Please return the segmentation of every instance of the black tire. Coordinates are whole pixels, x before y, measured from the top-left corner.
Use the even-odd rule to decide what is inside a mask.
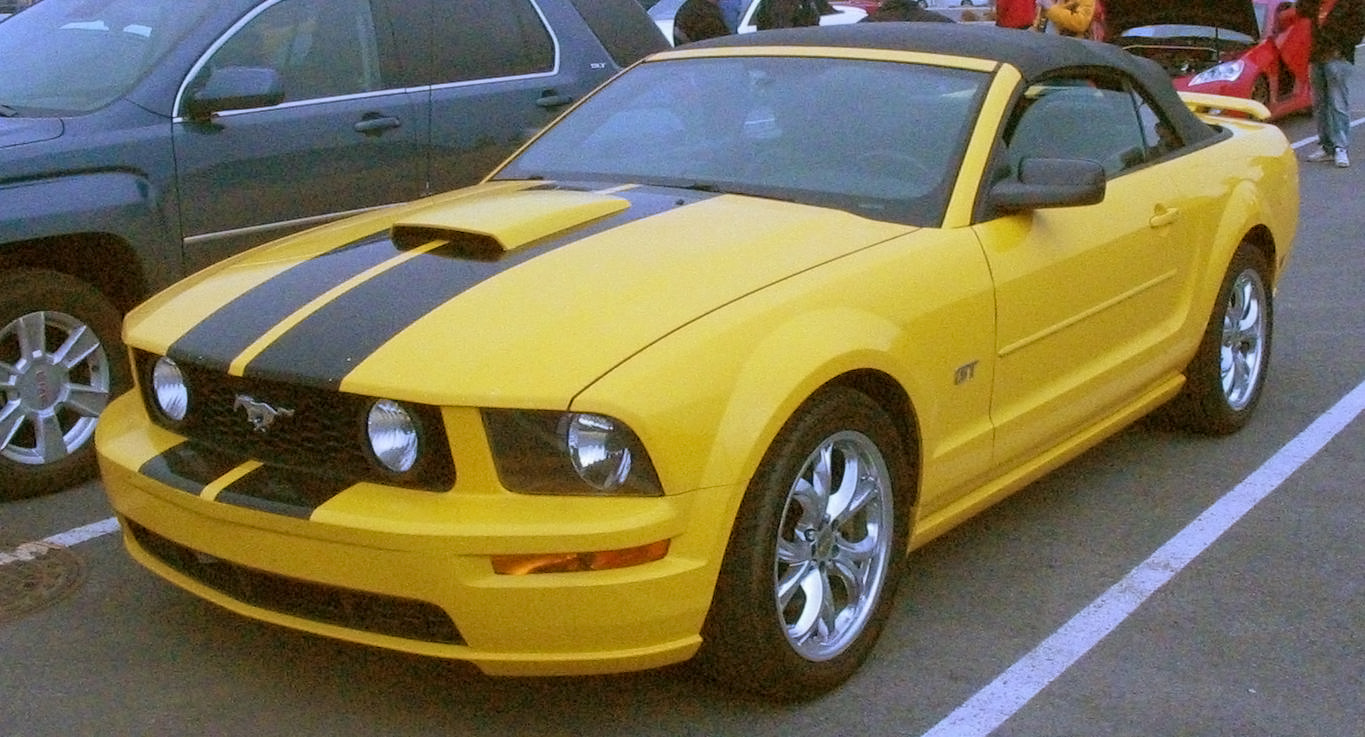
[[[1269,367],[1273,329],[1273,298],[1269,288],[1269,267],[1263,252],[1245,242],[1238,248],[1223,279],[1214,309],[1195,357],[1186,369],[1187,382],[1181,393],[1165,409],[1165,418],[1184,429],[1210,435],[1227,435],[1241,429],[1249,420],[1260,399]]]
[[[121,336],[121,314],[101,293],[82,281],[60,273],[38,269],[18,269],[0,273],[0,502],[61,490],[91,478],[96,474],[93,434],[98,416],[112,397],[132,386]]]
[[[748,488],[733,528],[695,664],[708,676],[728,686],[779,701],[797,701],[812,698],[844,682],[865,661],[888,616],[896,584],[904,569],[913,480],[904,442],[888,414],[862,392],[836,387],[809,400],[777,437]],[[843,503],[847,473],[855,463],[867,485],[861,487],[857,509]],[[813,462],[827,460],[829,496],[806,492],[823,484],[813,480]],[[839,615],[828,630],[820,627],[828,615]],[[811,627],[802,615],[819,615]],[[855,553],[854,544],[867,548],[867,554]],[[832,508],[841,505],[843,512],[831,515]]]

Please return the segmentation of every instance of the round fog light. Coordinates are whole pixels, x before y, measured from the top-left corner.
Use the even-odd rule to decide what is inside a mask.
[[[417,427],[412,417],[401,405],[391,400],[379,400],[372,405],[367,417],[367,430],[372,452],[381,465],[392,472],[401,473],[409,471],[416,464],[419,442]]]
[[[159,412],[172,422],[180,422],[186,417],[188,409],[188,390],[183,373],[173,360],[163,356],[155,362],[151,374],[152,395]]]

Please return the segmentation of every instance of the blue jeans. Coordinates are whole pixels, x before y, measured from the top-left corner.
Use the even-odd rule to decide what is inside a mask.
[[[1333,152],[1338,149],[1347,150],[1349,141],[1349,125],[1348,84],[1353,68],[1350,62],[1340,58],[1322,62],[1310,63],[1310,73],[1313,92],[1313,110],[1320,142],[1324,151]]]

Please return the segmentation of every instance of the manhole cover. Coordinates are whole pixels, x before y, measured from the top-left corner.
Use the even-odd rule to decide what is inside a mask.
[[[81,560],[66,547],[44,541],[17,543],[0,538],[0,623],[14,619],[53,603],[76,588],[83,579],[84,572]]]

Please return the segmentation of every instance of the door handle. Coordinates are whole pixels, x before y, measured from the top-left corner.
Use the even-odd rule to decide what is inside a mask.
[[[1156,205],[1156,211],[1149,220],[1149,227],[1156,228],[1172,224],[1180,218],[1180,210],[1177,208],[1169,208],[1163,205]]]
[[[543,108],[555,108],[570,104],[573,100],[572,96],[559,94],[552,90],[547,90],[536,100],[536,104]]]
[[[401,127],[401,120],[396,117],[383,115],[379,113],[367,113],[353,127],[356,132],[371,136],[377,136],[388,130]]]

